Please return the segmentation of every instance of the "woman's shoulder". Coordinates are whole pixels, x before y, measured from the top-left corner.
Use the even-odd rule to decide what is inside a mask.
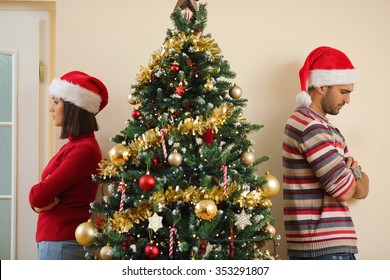
[[[68,145],[68,150],[73,150],[73,151],[77,150],[78,152],[82,152],[89,153],[92,151],[99,151],[100,153],[100,147],[95,137],[79,137],[68,142],[67,147]]]

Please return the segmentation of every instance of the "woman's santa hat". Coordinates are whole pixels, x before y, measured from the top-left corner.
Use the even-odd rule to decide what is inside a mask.
[[[49,95],[58,98],[60,98],[73,104],[87,111],[96,115],[99,112],[108,104],[108,92],[106,86],[98,79],[80,71],[72,71],[65,74],[60,78],[57,78],[52,81],[49,87]]]
[[[299,73],[301,88],[301,92],[297,95],[296,99],[299,106],[308,106],[312,103],[310,95],[307,92],[308,87],[315,87],[339,85],[354,84],[358,79],[358,73],[347,56],[342,52],[336,49],[329,47],[323,46],[315,49],[309,54],[304,64],[300,70]]]

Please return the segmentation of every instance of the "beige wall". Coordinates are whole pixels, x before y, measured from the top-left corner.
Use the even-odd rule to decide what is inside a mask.
[[[295,107],[295,94],[299,92],[298,70],[309,52],[317,46],[328,45],[345,51],[359,70],[361,79],[355,88],[350,105],[345,107],[339,115],[330,119],[340,128],[347,140],[351,153],[359,162],[370,177],[371,193],[365,201],[351,201],[351,210],[359,237],[359,250],[358,259],[390,259],[390,241],[389,204],[390,190],[387,186],[388,161],[390,157],[390,115],[388,109],[390,94],[387,88],[390,60],[390,2],[386,0],[358,1],[352,0],[316,0],[282,1],[247,0],[237,1],[213,0],[208,2],[208,25],[205,31],[211,33],[221,48],[224,55],[237,75],[235,80],[243,89],[244,95],[249,101],[245,111],[248,121],[265,125],[264,130],[250,136],[255,142],[256,156],[271,155],[268,165],[269,171],[281,179],[281,139],[286,118]],[[125,127],[125,121],[131,117],[132,108],[127,101],[127,96],[141,65],[146,66],[153,51],[159,49],[165,37],[166,29],[173,27],[169,16],[177,0],[151,0],[147,1],[111,0],[57,0],[56,25],[56,63],[55,74],[60,75],[75,68],[99,76],[106,84],[110,92],[109,106],[98,116],[101,128],[98,135],[104,154],[113,146],[109,139]],[[281,244],[277,251],[284,259],[286,255],[282,211],[282,193],[272,200],[277,229],[282,236]],[[263,166],[259,173],[264,173],[267,168]]]

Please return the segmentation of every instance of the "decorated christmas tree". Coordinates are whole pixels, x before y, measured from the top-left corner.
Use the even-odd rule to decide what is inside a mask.
[[[93,178],[102,185],[102,197],[90,204],[94,218],[80,225],[75,234],[79,243],[85,246],[88,259],[263,259],[278,259],[275,248],[278,236],[273,225],[274,219],[271,213],[271,197],[278,193],[280,186],[278,180],[264,168],[262,175],[257,176],[258,167],[268,160],[267,156],[256,158],[249,134],[261,129],[262,125],[252,124],[246,121],[242,111],[248,101],[242,98],[243,90],[231,81],[236,76],[222,55],[219,47],[210,34],[204,34],[207,16],[206,4],[199,4],[193,0],[183,0],[178,2],[171,16],[175,28],[167,31],[165,42],[160,49],[152,54],[149,64],[141,69],[136,84],[132,85],[128,101],[133,107],[132,117],[122,132],[111,139],[114,143],[108,157],[100,163],[99,173]],[[267,241],[272,243],[268,250]]]

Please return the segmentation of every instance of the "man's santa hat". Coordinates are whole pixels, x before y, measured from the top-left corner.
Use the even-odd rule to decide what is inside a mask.
[[[99,112],[108,104],[108,92],[106,86],[98,79],[80,71],[72,71],[65,74],[60,78],[57,78],[52,81],[49,87],[49,95],[58,98],[60,98],[73,104],[87,111],[96,115]]]
[[[310,95],[307,92],[308,87],[316,87],[352,84],[358,81],[358,73],[347,56],[342,52],[336,49],[329,47],[323,46],[315,49],[309,54],[304,64],[300,70],[299,73],[301,88],[301,92],[295,97],[299,106],[308,106],[312,103]]]

